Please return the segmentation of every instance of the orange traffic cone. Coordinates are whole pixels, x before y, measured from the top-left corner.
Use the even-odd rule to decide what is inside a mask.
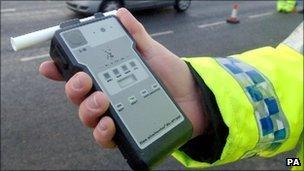
[[[226,21],[228,22],[226,23],[236,24],[240,22],[237,17],[238,9],[239,9],[239,5],[238,4],[234,4],[233,7],[231,15]]]

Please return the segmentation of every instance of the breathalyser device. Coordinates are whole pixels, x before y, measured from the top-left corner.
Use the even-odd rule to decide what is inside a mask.
[[[110,102],[109,115],[115,122],[116,132],[114,139],[124,157],[132,169],[137,170],[148,170],[190,139],[192,135],[192,125],[183,113],[160,80],[156,76],[142,58],[141,54],[137,51],[135,41],[127,31],[117,17],[114,15],[105,16],[101,13],[97,13],[89,20],[82,22],[77,18],[61,24],[59,29],[55,31],[51,41],[50,54],[60,72],[66,81],[79,71],[83,71],[90,75],[93,81],[93,88],[91,92],[99,90],[104,92],[108,97]]]

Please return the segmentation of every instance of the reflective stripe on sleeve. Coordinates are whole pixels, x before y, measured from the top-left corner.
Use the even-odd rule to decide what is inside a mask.
[[[289,128],[288,123],[282,110],[280,104],[273,87],[270,81],[261,73],[253,67],[241,61],[231,57],[225,58],[214,58],[228,73],[230,73],[233,77],[239,84],[244,91],[246,95],[251,103],[253,107],[256,120],[260,135],[259,134],[259,139],[254,149],[246,152],[242,157],[243,158],[253,156],[260,152],[265,150],[274,151],[288,138],[289,134]]]
[[[303,54],[303,21],[291,34],[289,37],[285,39],[282,43],[290,47],[300,53]]]

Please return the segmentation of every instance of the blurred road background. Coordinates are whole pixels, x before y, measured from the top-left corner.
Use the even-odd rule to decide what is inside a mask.
[[[33,48],[17,52],[13,52],[9,42],[10,36],[16,36],[54,25],[71,18],[80,17],[67,9],[64,2],[38,1],[33,2],[19,1],[1,1],[1,169],[17,170],[22,169],[83,169],[87,170],[98,169],[130,169],[118,150],[108,150],[100,148],[93,140],[91,130],[84,128],[78,119],[77,108],[67,101],[64,92],[64,84],[48,80],[39,75],[38,67],[41,62],[48,59],[49,41]],[[275,1],[257,2],[236,2],[240,5],[239,18],[241,23],[237,25],[226,24],[225,20],[230,15],[233,2],[207,1],[194,1],[189,10],[184,13],[178,13],[172,8],[146,10],[135,12],[134,15],[141,21],[152,36],[172,51],[181,57],[190,56],[225,56],[268,45],[275,46],[290,34],[293,29],[303,20],[303,14],[294,13],[290,14],[279,14],[275,12]],[[214,169],[250,170],[255,169],[269,169],[273,170],[285,169],[285,157],[292,157],[293,151],[270,159],[253,158],[244,160],[240,162],[213,168]],[[185,168],[172,158],[168,158],[165,162],[156,169],[183,169]]]

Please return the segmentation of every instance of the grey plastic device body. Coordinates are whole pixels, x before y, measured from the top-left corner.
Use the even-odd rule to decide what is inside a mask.
[[[100,90],[107,94],[110,100],[109,115],[115,122],[117,131],[114,138],[115,142],[132,169],[139,170],[146,170],[150,168],[160,161],[191,138],[192,132],[192,125],[168,93],[159,79],[153,74],[136,49],[135,41],[133,39],[120,22],[115,16],[104,17],[96,15],[95,19],[82,23],[75,21],[64,25],[60,30],[56,31],[51,44],[50,54],[56,65],[66,81],[78,71],[83,71],[89,74],[93,80],[93,88],[91,92]]]

